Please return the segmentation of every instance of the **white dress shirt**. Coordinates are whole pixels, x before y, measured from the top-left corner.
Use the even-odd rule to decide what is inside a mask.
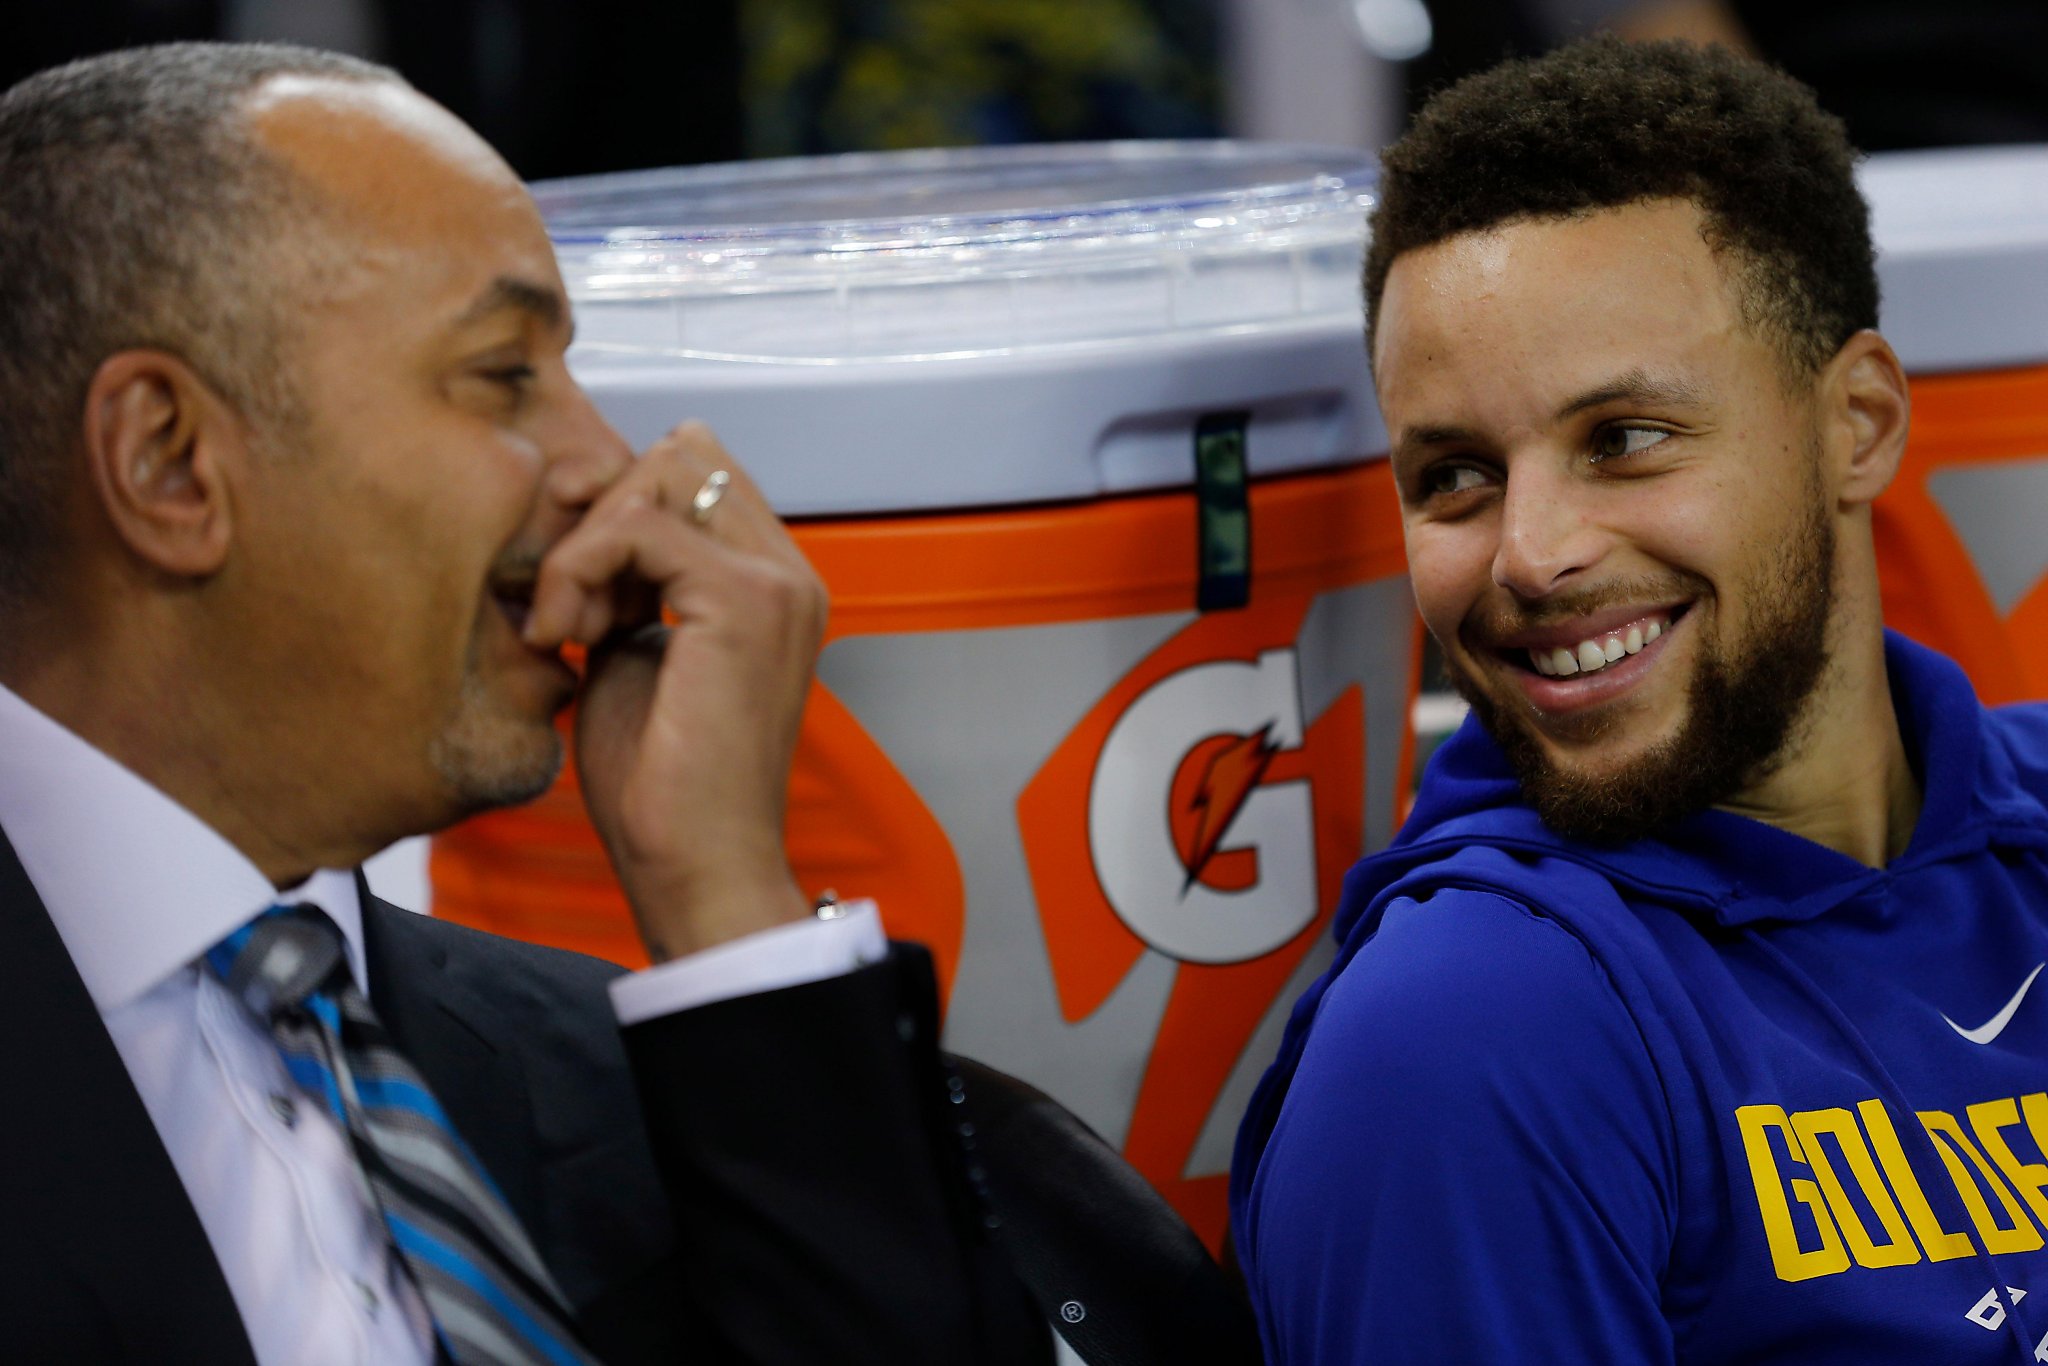
[[[433,1360],[432,1329],[423,1303],[394,1255],[341,1128],[322,1104],[294,1086],[266,1030],[195,959],[273,903],[312,902],[341,928],[356,981],[375,1004],[364,961],[362,911],[352,870],[325,870],[281,893],[235,848],[177,802],[0,686],[0,822],[103,1018],[212,1245],[261,1366],[423,1366]],[[723,998],[826,978],[880,958],[887,949],[873,903],[862,903],[841,919],[782,926],[620,979],[611,992],[623,1024]]]

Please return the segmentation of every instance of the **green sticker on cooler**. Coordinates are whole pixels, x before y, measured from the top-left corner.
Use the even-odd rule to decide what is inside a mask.
[[[1198,609],[1202,611],[1244,607],[1249,600],[1251,569],[1246,433],[1248,413],[1207,414],[1198,421],[1195,440],[1196,488],[1198,511]]]

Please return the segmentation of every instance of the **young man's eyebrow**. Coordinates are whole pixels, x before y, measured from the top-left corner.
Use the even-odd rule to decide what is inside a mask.
[[[1478,443],[1479,437],[1471,429],[1453,425],[1426,425],[1404,428],[1392,444],[1392,452],[1397,454],[1431,447]]]
[[[1559,408],[1556,415],[1559,421],[1618,400],[1641,404],[1697,406],[1705,402],[1705,391],[1695,384],[1673,377],[1654,376],[1641,369],[1633,369],[1610,381],[1576,395]]]
[[[1559,421],[1612,402],[1625,401],[1648,406],[1697,406],[1706,402],[1706,391],[1696,384],[1671,376],[1660,377],[1635,368],[1567,400],[1555,413]],[[1391,442],[1392,455],[1416,454],[1434,447],[1483,444],[1481,436],[1473,429],[1451,424],[1428,424],[1404,428]]]

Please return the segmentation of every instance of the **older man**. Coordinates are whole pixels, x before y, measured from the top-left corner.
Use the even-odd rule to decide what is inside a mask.
[[[1475,717],[1438,755],[1398,844],[1354,870],[1339,914],[1340,960],[1304,1000],[1243,1132],[1234,1174],[1237,1234],[1274,1363],[1535,1362],[1900,1363],[2048,1360],[2048,1120],[2048,1001],[2032,986],[2048,955],[2048,709],[1985,712],[1954,665],[1882,630],[1869,507],[1897,468],[1908,425],[1907,385],[1877,323],[1871,241],[1841,129],[1791,80],[1720,50],[1601,41],[1492,71],[1441,94],[1388,156],[1366,277],[1370,350],[1404,510],[1415,596]]]
[[[380,67],[293,49],[183,45],[111,55],[33,77],[0,99],[0,1079],[12,1102],[0,1160],[0,1359],[98,1363],[1034,1362],[1051,1355],[1048,1309],[1124,1345],[1098,1360],[1184,1360],[1175,1331],[1229,1343],[1201,1311],[1155,1332],[1135,1284],[1213,1304],[1193,1237],[1043,1098],[1004,1093],[997,1127],[977,1100],[994,1078],[940,1069],[928,965],[885,947],[871,909],[815,920],[781,852],[783,785],[825,609],[822,589],[751,484],[701,428],[682,427],[635,460],[565,371],[570,311],[544,229],[516,177],[470,130]],[[563,758],[552,718],[579,688],[568,645],[590,648],[576,747],[592,815],[658,966],[641,975],[412,917],[371,898],[354,867],[391,840],[540,792]],[[1095,1197],[1119,1231],[1101,1247],[1075,1202]]]

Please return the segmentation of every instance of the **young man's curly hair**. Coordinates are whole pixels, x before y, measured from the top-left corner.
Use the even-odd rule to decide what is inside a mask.
[[[1703,210],[1705,239],[1735,272],[1745,321],[1778,347],[1794,374],[1812,374],[1857,330],[1877,325],[1878,295],[1867,210],[1851,175],[1856,156],[1840,120],[1820,110],[1808,89],[1780,71],[1723,50],[1672,41],[1638,45],[1601,37],[1491,69],[1448,88],[1429,101],[1407,133],[1386,151],[1364,274],[1369,343],[1390,264],[1402,253],[1517,219],[1561,217],[1659,198],[1688,198]]]

